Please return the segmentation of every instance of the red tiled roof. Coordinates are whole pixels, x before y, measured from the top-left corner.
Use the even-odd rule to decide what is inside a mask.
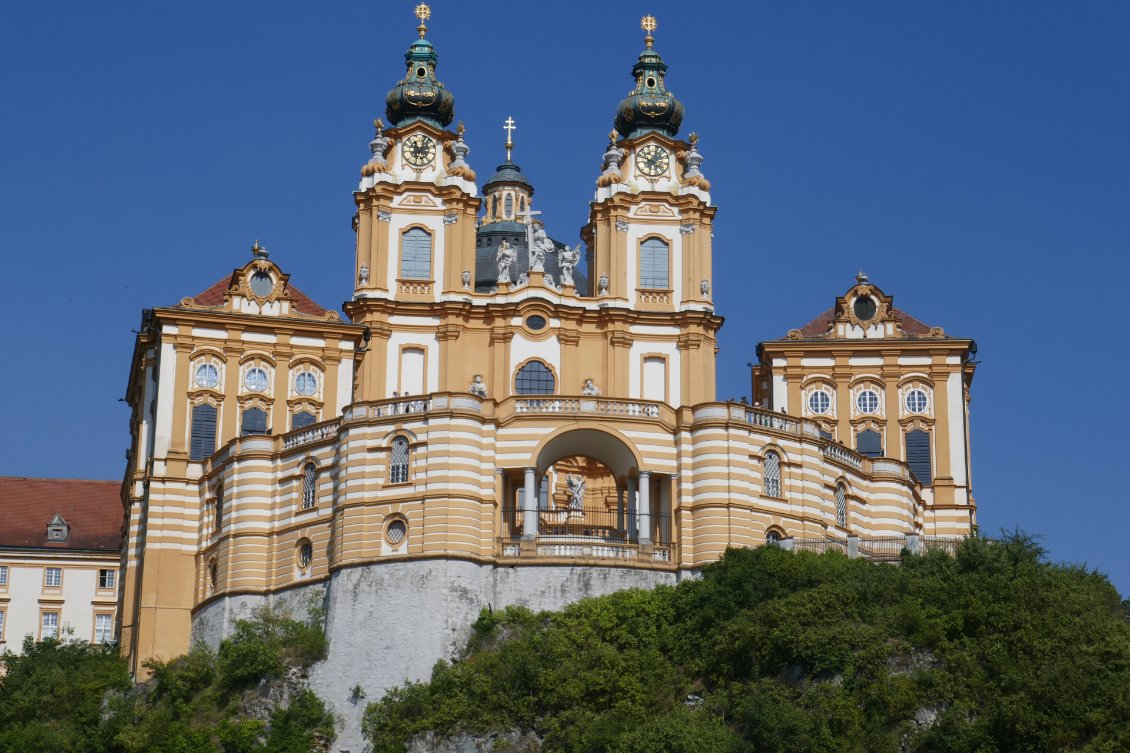
[[[327,309],[323,308],[296,287],[288,283],[285,290],[293,299],[293,309],[303,314],[321,318],[327,313]],[[204,306],[215,306],[222,305],[224,301],[224,296],[231,284],[231,275],[221,279],[200,293],[193,297],[197,305]]]
[[[822,313],[814,319],[799,329],[803,338],[820,337],[827,334],[835,317],[835,307],[833,306]],[[928,335],[931,328],[919,320],[894,306],[892,312],[893,316],[899,320],[902,331],[909,335]]]
[[[120,494],[120,482],[95,480],[0,477],[0,546],[50,549],[119,551],[122,541],[123,509]],[[47,527],[56,514],[60,514],[70,528],[66,542],[47,542]]]

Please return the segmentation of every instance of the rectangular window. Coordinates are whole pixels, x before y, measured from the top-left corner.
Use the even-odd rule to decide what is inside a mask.
[[[112,615],[106,614],[97,614],[95,617],[95,628],[94,643],[110,643],[113,639],[113,622]]]
[[[0,566],[0,586],[8,586],[8,566]]]
[[[5,612],[0,610],[0,642],[4,641],[4,634]]]
[[[55,638],[58,636],[59,620],[59,612],[43,612],[41,626],[41,639]]]
[[[207,404],[199,404],[192,409],[192,421],[190,445],[190,461],[200,461],[209,456],[215,451],[217,410],[214,406]]]
[[[116,571],[111,569],[100,569],[98,577],[98,588],[103,589],[112,589],[115,587],[116,579]]]
[[[424,349],[411,347],[401,350],[400,377],[400,391],[402,395],[419,395],[425,393],[425,353]]]
[[[640,245],[640,287],[650,289],[669,289],[669,247],[664,241],[654,238],[649,238]]]
[[[643,362],[643,382],[642,397],[646,400],[667,401],[667,368],[666,359],[662,357],[644,357]]]
[[[927,431],[916,429],[906,433],[906,461],[919,482],[924,485],[932,485],[932,469],[930,439],[930,435]]]
[[[48,567],[45,571],[45,579],[44,583],[46,587],[60,587],[62,579],[62,572],[61,568],[55,567]]]
[[[432,237],[428,232],[420,228],[412,228],[403,234],[401,249],[401,278],[406,279],[431,279],[431,261]]]

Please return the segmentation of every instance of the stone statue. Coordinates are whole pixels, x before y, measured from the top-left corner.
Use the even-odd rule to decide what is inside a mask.
[[[374,138],[370,143],[372,158],[362,169],[361,173],[363,177],[369,177],[380,172],[389,172],[385,154],[394,141],[382,133],[384,125],[380,119],[372,121],[376,132]]]
[[[454,176],[460,177],[473,182],[475,179],[475,174],[465,161],[465,157],[470,152],[470,147],[466,145],[463,136],[466,128],[461,120],[457,127],[457,139],[448,146],[453,156],[453,160],[448,167],[448,174]]]
[[[570,511],[576,511],[583,510],[583,502],[585,487],[586,483],[584,477],[579,475],[569,474],[566,479],[567,483],[567,488],[570,498]]]
[[[484,399],[487,397],[487,388],[481,374],[476,374],[469,388],[470,393]]]
[[[582,395],[587,396],[601,396],[601,391],[594,383],[592,379],[586,379],[582,391]]]
[[[606,274],[601,273],[598,282],[598,295],[603,296],[609,294],[609,279]]]
[[[554,249],[554,244],[548,237],[542,224],[535,222],[530,252],[531,261],[530,270],[537,272],[544,271],[544,261],[547,253],[552,253]]]
[[[561,272],[561,281],[563,285],[574,285],[573,272],[575,265],[579,262],[580,256],[581,244],[578,244],[573,250],[566,246],[560,250],[558,256],[559,264]]]
[[[703,279],[700,283],[700,291],[703,297],[709,297],[711,285],[709,279]]]
[[[603,156],[602,167],[602,174],[597,181],[597,186],[601,187],[624,182],[620,168],[620,164],[626,154],[625,150],[617,146],[618,133],[614,130],[609,133],[609,144]]]
[[[678,156],[682,159],[685,167],[682,181],[683,185],[695,186],[705,191],[709,190],[710,182],[704,177],[699,168],[703,160],[703,158],[697,149],[698,135],[692,132],[688,137],[689,149],[684,152],[680,152]]]
[[[361,265],[359,272],[358,279],[360,287],[361,286],[367,285],[369,281],[369,269],[368,265]]]
[[[470,289],[471,285],[471,275],[470,270],[465,268],[462,272],[461,278],[463,289]]]
[[[497,282],[502,283],[511,283],[510,271],[511,267],[515,260],[516,254],[507,240],[500,241],[496,255],[496,261],[498,273]]]
[[[527,272],[521,272],[518,277],[516,283],[518,287],[529,284],[529,276]]]

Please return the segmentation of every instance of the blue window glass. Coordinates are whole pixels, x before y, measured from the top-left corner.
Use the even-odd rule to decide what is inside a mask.
[[[549,368],[542,361],[532,360],[523,365],[517,373],[515,383],[515,390],[518,395],[536,395],[555,394],[555,379]]]
[[[879,457],[883,456],[882,438],[880,433],[874,430],[869,429],[858,432],[857,439],[857,450],[860,454],[871,457]]]
[[[916,429],[906,433],[906,461],[919,482],[924,485],[932,485],[932,471],[930,437],[928,432],[920,429]]]
[[[292,420],[292,429],[298,429],[315,423],[316,419],[315,415],[307,411],[301,411],[294,414]]]
[[[192,411],[192,421],[190,445],[190,460],[199,461],[211,455],[215,451],[217,410],[214,406],[207,404],[201,404],[194,407]]]
[[[406,279],[431,279],[431,261],[432,239],[431,234],[420,228],[411,228],[402,235],[401,256],[401,278]]]
[[[669,249],[668,244],[658,238],[649,238],[641,243],[640,264],[640,287],[652,289],[666,289],[670,288],[669,279]]]
[[[267,415],[265,411],[259,408],[253,407],[244,410],[242,414],[241,436],[254,435],[262,435],[267,434]]]

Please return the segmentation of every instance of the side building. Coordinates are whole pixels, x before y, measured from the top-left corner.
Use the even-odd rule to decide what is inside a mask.
[[[0,648],[19,652],[26,635],[37,640],[68,637],[102,643],[116,640],[122,524],[120,482],[83,480],[0,477]]]

